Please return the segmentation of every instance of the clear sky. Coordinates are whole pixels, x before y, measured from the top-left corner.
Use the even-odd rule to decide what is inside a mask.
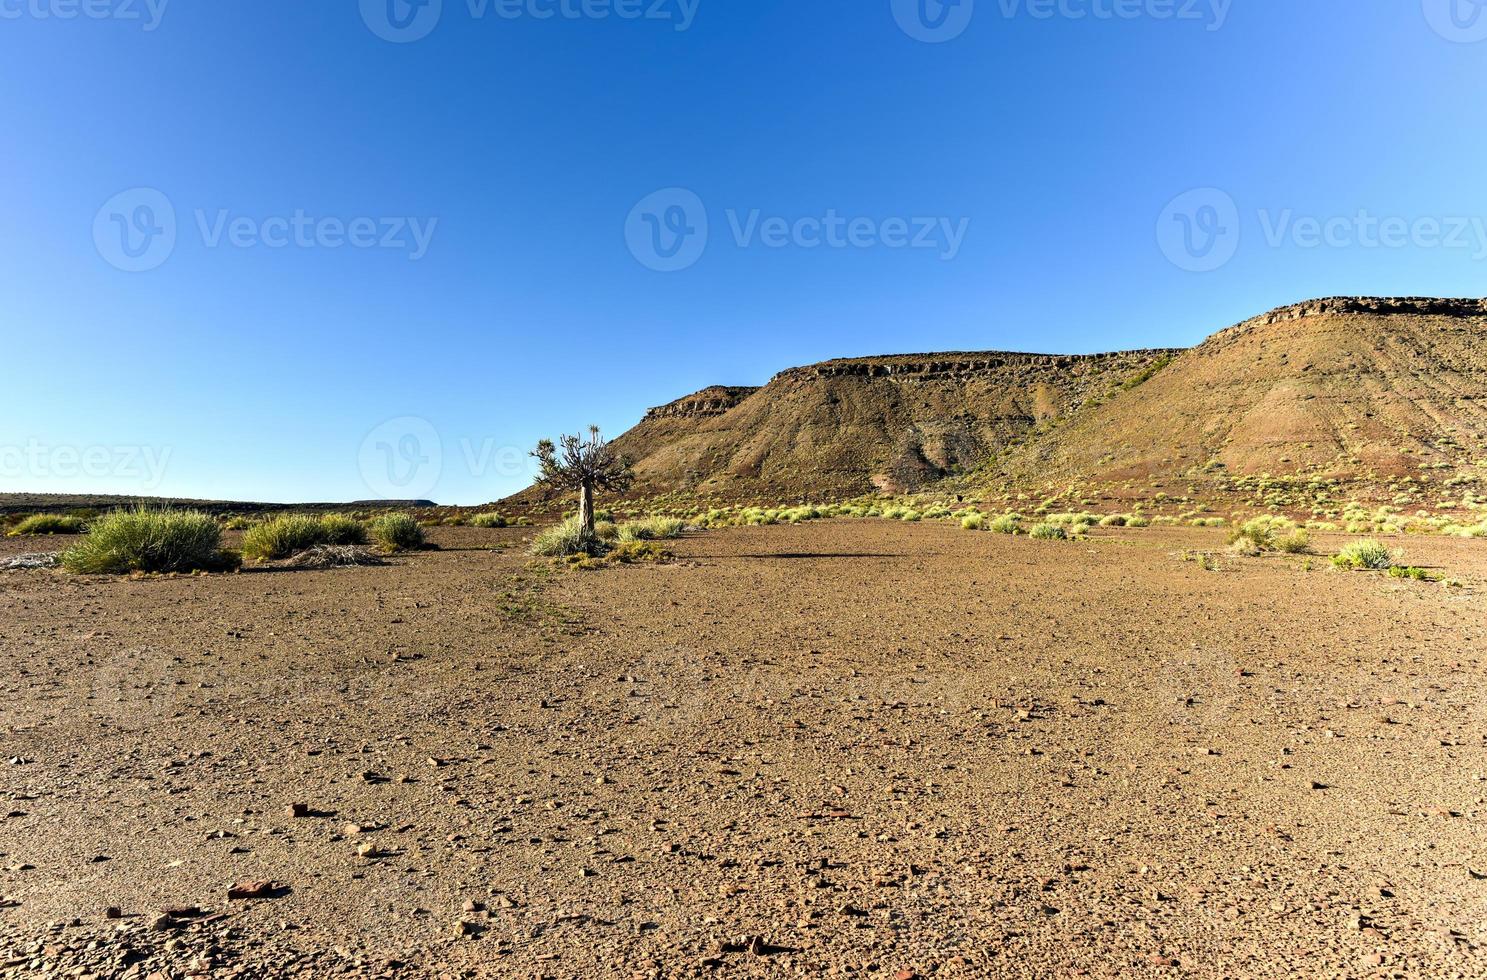
[[[830,357],[906,351],[1005,349],[1069,352],[1187,344],[1270,307],[1326,294],[1487,294],[1487,11],[1471,0],[938,0],[422,0],[0,0],[0,331],[0,489],[304,501],[415,495],[455,504],[489,501],[524,486],[535,440],[596,422],[615,435],[651,407],[712,383],[761,384],[779,369]]]

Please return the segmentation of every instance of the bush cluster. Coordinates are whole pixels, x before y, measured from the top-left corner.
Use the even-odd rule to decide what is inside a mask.
[[[589,534],[575,515],[536,534],[531,548],[532,554],[545,557],[567,557],[576,555],[599,556],[608,551],[608,545],[596,534]]]
[[[1331,560],[1334,566],[1345,569],[1368,570],[1389,570],[1394,566],[1396,556],[1380,542],[1375,539],[1366,539],[1347,543]]]
[[[66,515],[37,514],[25,518],[9,532],[9,536],[48,535],[73,535],[82,533],[87,529],[84,520],[78,517]]]
[[[275,517],[252,526],[245,531],[242,543],[243,555],[258,560],[276,560],[286,558],[317,546],[341,546],[366,544],[367,532],[361,523],[345,515],[333,514],[317,517],[299,514],[290,514]]]
[[[422,528],[416,519],[407,513],[388,513],[375,518],[369,525],[368,530],[373,541],[382,551],[391,552],[422,549],[427,543]]]
[[[142,507],[109,513],[92,522],[85,539],[61,555],[61,564],[69,571],[82,574],[122,574],[134,572],[160,573],[229,570],[240,561],[235,552],[223,551],[220,546],[221,526],[213,516],[195,511],[154,510]]]

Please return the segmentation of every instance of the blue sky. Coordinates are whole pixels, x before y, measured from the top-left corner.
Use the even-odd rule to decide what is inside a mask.
[[[1487,294],[1487,186],[1481,179],[1487,100],[1487,13],[1468,0],[966,0],[947,8],[932,0],[446,0],[418,8],[399,0],[0,0],[0,271],[6,376],[0,388],[0,489],[304,501],[416,495],[458,504],[493,500],[526,484],[524,453],[538,439],[595,422],[618,434],[653,406],[712,383],[760,384],[778,369],[835,356],[956,348],[1075,352],[1195,343],[1214,330],[1277,305],[1326,294]]]

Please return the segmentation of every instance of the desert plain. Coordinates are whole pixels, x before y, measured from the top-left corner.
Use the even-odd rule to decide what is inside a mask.
[[[945,522],[833,520],[690,533],[668,545],[675,560],[585,572],[532,563],[528,529],[433,528],[435,550],[398,555],[382,566],[307,570],[272,565],[198,576],[85,577],[42,568],[0,572],[0,975],[7,977],[862,977],[1476,977],[1487,973],[1487,601],[1487,555],[1478,541],[1428,536],[1389,540],[1453,585],[1331,569],[1324,556],[1343,536],[1316,535],[1316,556],[1234,556],[1218,528],[1097,528],[1074,542],[966,532]],[[0,557],[36,549],[36,540],[0,539]]]

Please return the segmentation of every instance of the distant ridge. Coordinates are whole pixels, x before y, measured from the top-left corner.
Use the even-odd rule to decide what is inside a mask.
[[[1005,352],[951,352],[844,358],[783,370],[762,387],[713,386],[651,410],[615,443],[634,463],[639,496],[671,493],[738,500],[791,500],[983,485],[1054,486],[1083,481],[1140,488],[1177,481],[1218,484],[1237,474],[1322,477],[1384,485],[1409,475],[1429,483],[1487,477],[1487,299],[1413,297],[1330,297],[1282,306],[1218,331],[1197,347],[1078,355]]]
[[[225,513],[262,513],[290,510],[378,509],[388,508],[407,509],[426,509],[438,507],[434,502],[425,500],[361,500],[336,503],[300,503],[290,504],[141,496],[136,495],[17,493],[0,493],[0,513],[37,512],[52,512],[79,509],[106,509],[141,504],[157,507],[189,508],[216,514]]]

